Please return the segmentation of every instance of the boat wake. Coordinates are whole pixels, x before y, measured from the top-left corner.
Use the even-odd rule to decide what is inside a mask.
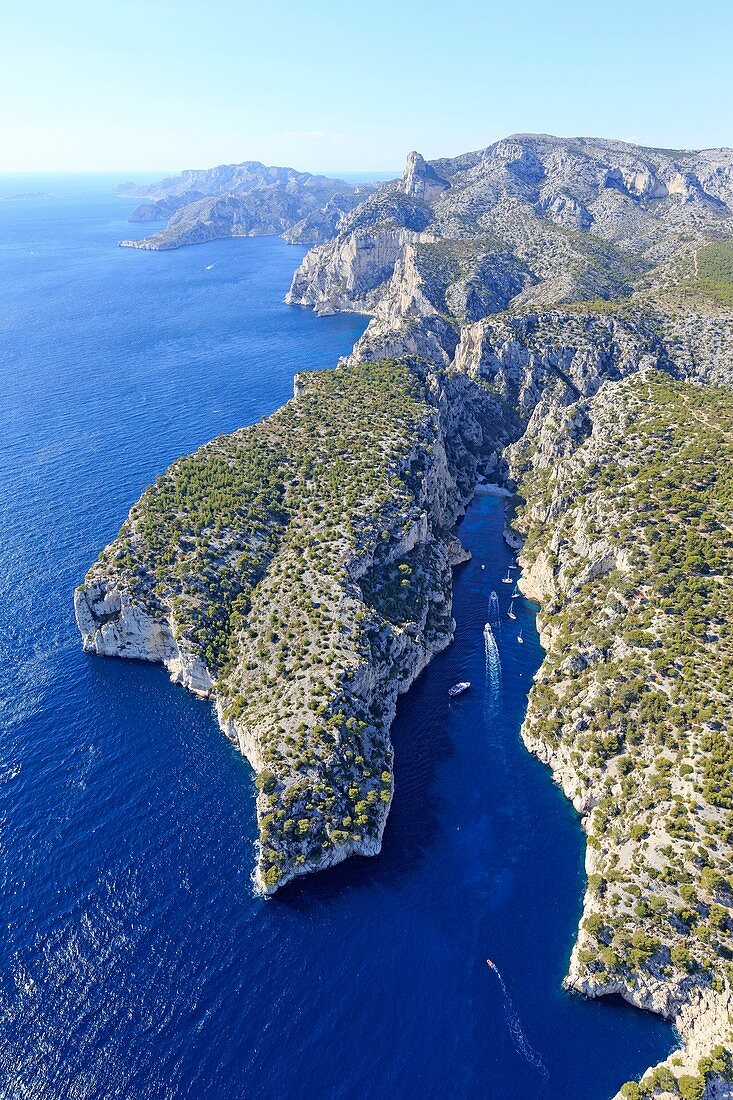
[[[487,622],[484,627],[485,668],[486,674],[487,693],[489,704],[492,710],[498,706],[501,692],[502,680],[501,662],[495,635],[491,623]]]
[[[502,992],[505,1021],[515,1048],[520,1055],[541,1074],[545,1081],[549,1081],[549,1073],[541,1057],[531,1046],[523,1030],[519,1016],[515,1008],[502,976],[496,964],[487,959],[487,965],[495,974],[500,984]]]

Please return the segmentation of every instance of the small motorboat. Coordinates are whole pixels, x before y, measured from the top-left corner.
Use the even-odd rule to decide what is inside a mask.
[[[486,961],[487,964],[492,970],[497,971],[497,969],[496,965],[491,959],[487,958]]]
[[[467,681],[463,681],[457,683],[448,690],[448,696],[453,697],[458,696],[470,688],[471,683]]]
[[[518,635],[517,640],[518,644],[523,644],[522,630],[521,629]]]

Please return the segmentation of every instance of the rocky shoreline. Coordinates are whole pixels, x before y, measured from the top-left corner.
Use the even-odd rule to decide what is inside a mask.
[[[733,154],[727,150],[675,154],[613,143],[518,136],[475,154],[431,164],[411,153],[402,181],[381,187],[339,221],[336,236],[311,250],[294,277],[288,301],[326,313],[351,308],[373,318],[345,365],[296,384],[296,399],[263,425],[243,431],[212,457],[211,445],[173,467],[135,506],[125,527],[76,592],[77,620],[88,651],[164,661],[174,679],[215,700],[220,724],[257,770],[260,851],[256,882],[269,894],[297,875],[378,850],[392,795],[390,728],[397,696],[452,638],[450,571],[461,554],[451,530],[480,486],[493,481],[515,494],[506,536],[520,552],[523,591],[539,600],[545,660],[530,698],[523,736],[580,812],[588,838],[588,892],[567,986],[590,997],[616,993],[673,1021],[684,1044],[666,1063],[623,1087],[618,1096],[722,1100],[733,1096],[730,847],[724,753],[716,732],[726,725],[730,693],[679,701],[680,677],[692,658],[705,662],[706,683],[724,670],[721,625],[706,631],[690,618],[699,645],[678,653],[662,614],[667,590],[651,595],[638,571],[638,543],[671,439],[683,472],[692,440],[704,469],[728,442],[714,428],[728,407],[697,400],[733,380],[733,314],[727,302],[727,239],[733,235]],[[693,603],[706,585],[728,585],[729,569],[711,520],[700,545],[672,540],[670,554],[688,553]],[[217,491],[245,499],[248,518],[196,526],[185,506],[191,485],[205,487],[213,478]],[[171,511],[172,553],[164,569],[154,534],[161,493]],[[684,531],[728,504],[702,495]],[[581,595],[586,602],[579,640],[567,624],[568,607]],[[262,471],[264,447],[267,492],[250,498],[246,471]],[[647,552],[674,578],[685,574],[648,539]],[[683,507],[673,494],[656,519],[656,532]],[[649,821],[636,821],[632,812],[635,774]],[[708,776],[701,761],[708,741],[723,764]],[[626,521],[627,493],[638,484],[636,527]],[[662,698],[682,715],[675,727],[664,727]],[[303,611],[302,638],[282,635]],[[581,714],[562,701],[580,690]],[[671,410],[665,422],[646,414],[657,406]],[[409,407],[406,418],[384,415],[391,406]],[[255,467],[239,457],[257,444]],[[594,726],[601,695],[608,717]],[[334,424],[334,439],[318,430]]]

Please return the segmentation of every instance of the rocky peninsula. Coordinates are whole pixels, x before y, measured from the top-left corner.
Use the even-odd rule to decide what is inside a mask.
[[[567,984],[590,996],[616,993],[675,1022],[681,1049],[619,1095],[713,1099],[733,1096],[733,748],[731,743],[733,412],[733,150],[669,151],[598,140],[518,135],[476,152],[430,163],[412,152],[402,179],[374,190],[338,220],[333,237],[311,249],[295,275],[288,301],[324,312],[358,310],[372,318],[348,360],[334,371],[298,376],[293,400],[267,421],[214,442],[176,463],[147,490],[75,595],[77,621],[88,651],[164,662],[174,679],[215,702],[220,724],[255,768],[260,845],[256,879],[263,891],[356,853],[377,853],[392,794],[390,730],[396,697],[452,638],[451,567],[462,555],[453,529],[482,479],[512,490],[511,536],[520,548],[524,590],[539,601],[545,660],[530,694],[523,736],[574,803],[588,837],[588,890]]]
[[[117,190],[121,196],[147,199],[130,214],[129,221],[136,223],[166,222],[166,227],[145,238],[119,241],[120,246],[154,251],[171,249],[226,237],[272,235],[282,236],[291,243],[312,244],[327,240],[336,233],[343,217],[373,189],[367,185],[353,185],[341,180],[253,162],[245,162],[206,170],[191,170],[144,187],[127,184]]]

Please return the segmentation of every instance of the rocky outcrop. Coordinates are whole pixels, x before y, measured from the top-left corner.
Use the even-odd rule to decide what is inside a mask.
[[[445,179],[441,178],[432,166],[428,164],[419,152],[413,151],[408,156],[402,186],[406,195],[426,201],[436,197],[444,191],[449,189],[450,185]]]
[[[387,224],[379,227],[366,226],[343,235],[309,252],[297,272],[286,300],[290,304],[313,306],[316,312],[325,315],[342,310],[368,313],[375,309],[381,297],[385,285],[392,275],[396,262],[406,245],[423,238],[413,230]]]
[[[164,664],[173,680],[200,696],[207,697],[211,692],[214,681],[205,663],[193,649],[176,640],[176,626],[172,613],[168,616],[155,616],[134,600],[130,593],[110,585],[101,577],[97,581],[75,591],[74,603],[75,617],[85,651],[102,656],[115,656]]]

